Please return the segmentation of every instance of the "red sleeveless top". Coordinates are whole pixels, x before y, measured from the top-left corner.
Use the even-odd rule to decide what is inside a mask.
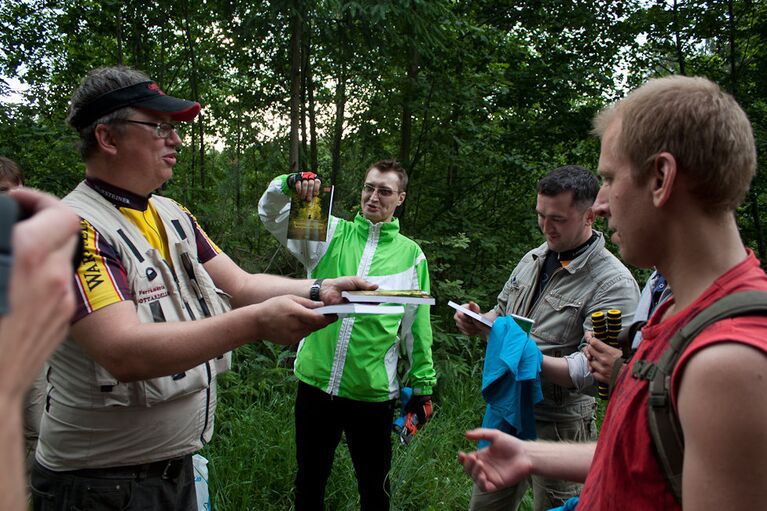
[[[721,276],[688,307],[661,322],[659,320],[672,302],[673,298],[661,304],[642,331],[643,340],[629,367],[621,372],[610,400],[590,471],[582,491],[577,509],[587,511],[617,510],[622,511],[644,511],[652,509],[677,510],[681,508],[671,492],[653,445],[648,423],[648,381],[632,377],[633,362],[640,360],[657,361],[666,348],[671,337],[703,309],[722,297],[738,291],[753,290],[767,290],[767,277],[750,249],[747,258]],[[748,345],[767,353],[767,315],[723,320],[710,326],[694,339],[681,357],[672,375],[672,399],[675,404],[683,369],[693,355],[706,347],[721,342],[735,342]]]

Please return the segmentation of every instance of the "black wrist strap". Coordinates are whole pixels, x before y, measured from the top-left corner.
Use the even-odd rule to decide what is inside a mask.
[[[321,301],[320,296],[320,291],[322,283],[324,279],[316,279],[310,288],[309,299],[316,301]]]

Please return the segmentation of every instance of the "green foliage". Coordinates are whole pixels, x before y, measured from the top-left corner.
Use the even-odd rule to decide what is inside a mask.
[[[72,189],[83,177],[83,166],[75,150],[75,138],[70,130],[65,130],[63,125],[49,119],[40,118],[33,109],[26,105],[0,104],[0,154],[10,158],[17,162],[23,170],[26,185],[43,189],[61,197]]]
[[[654,2],[528,3],[492,2],[315,0],[296,3],[283,0],[257,3],[223,1],[141,4],[134,2],[56,2],[9,0],[0,6],[0,74],[19,77],[29,85],[25,106],[1,104],[0,151],[21,161],[35,185],[61,195],[78,180],[80,169],[70,133],[64,126],[67,99],[85,71],[94,66],[123,63],[145,69],[167,92],[201,100],[205,113],[185,135],[186,146],[168,191],[196,212],[207,229],[237,260],[255,268],[268,266],[272,253],[263,252],[265,234],[251,213],[270,178],[288,170],[287,121],[290,95],[289,23],[295,6],[299,6],[305,27],[315,103],[303,107],[315,109],[319,171],[328,178],[337,159],[337,212],[355,214],[362,171],[381,157],[403,156],[411,177],[408,200],[400,213],[404,233],[436,243],[428,254],[432,260],[450,256],[443,240],[463,231],[469,243],[454,261],[445,260],[437,279],[470,297],[489,298],[497,282],[483,283],[536,243],[535,224],[531,223],[535,181],[549,169],[565,164],[597,165],[597,142],[588,135],[592,115],[608,101],[624,94],[624,86],[667,72],[704,73],[722,82],[740,98],[753,120],[757,134],[764,133],[766,50],[761,38],[767,17],[763,3],[733,1],[731,13],[726,4],[687,0]],[[764,255],[761,214],[766,184],[760,176],[739,219],[747,243]],[[344,106],[344,121],[338,134],[334,116],[337,105]],[[337,157],[331,150],[336,134],[341,145]],[[340,76],[346,89],[339,100]]]

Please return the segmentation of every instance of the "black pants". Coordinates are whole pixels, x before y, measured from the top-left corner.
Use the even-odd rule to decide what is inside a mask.
[[[161,462],[138,466],[80,470],[65,472],[50,471],[35,461],[31,476],[31,488],[33,508],[36,511],[65,511],[76,510],[103,511],[126,510],[197,511],[192,455],[189,455],[169,463]]]
[[[344,432],[357,479],[362,511],[389,510],[390,486],[388,476],[391,465],[391,430],[395,400],[383,402],[366,402],[334,397],[312,386],[299,382],[295,408],[296,448],[298,471],[296,478],[296,511],[319,511],[323,509],[325,489],[332,467],[335,451]]]

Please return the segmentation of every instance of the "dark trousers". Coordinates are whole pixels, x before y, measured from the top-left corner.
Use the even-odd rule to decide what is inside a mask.
[[[389,510],[390,485],[388,475],[391,465],[391,433],[394,405],[394,400],[383,402],[366,402],[334,397],[312,386],[299,382],[295,408],[296,450],[298,470],[296,478],[296,511],[319,511],[323,509],[325,489],[332,467],[335,451],[344,432],[357,479],[362,511]]]
[[[32,503],[34,511],[68,511],[73,510],[106,511],[122,510],[197,511],[192,455],[169,462],[158,462],[144,465],[59,472],[49,470],[35,461],[31,476]]]

